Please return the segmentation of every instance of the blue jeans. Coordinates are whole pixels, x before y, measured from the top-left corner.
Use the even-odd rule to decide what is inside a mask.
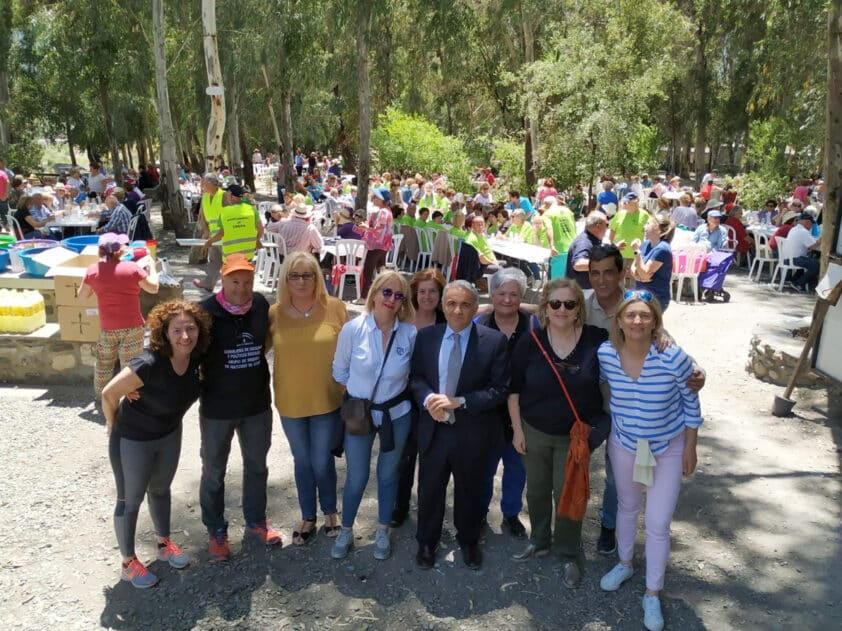
[[[272,411],[268,409],[258,414],[234,419],[213,419],[200,415],[202,472],[200,483],[200,500],[202,520],[210,534],[228,526],[224,516],[225,480],[228,459],[234,434],[238,435],[243,464],[242,507],[246,524],[253,525],[266,518],[268,468],[266,463],[272,435]]]
[[[487,514],[493,495],[493,484],[500,460],[503,460],[503,472],[501,486],[502,491],[500,504],[502,515],[506,518],[519,515],[523,506],[522,497],[526,481],[526,472],[521,456],[515,449],[511,441],[507,440],[492,450],[486,472],[483,489],[483,505]]]
[[[817,259],[805,256],[794,257],[792,262],[796,265],[804,268],[804,274],[796,281],[793,283],[803,288],[808,288],[816,283],[820,269],[820,261]]]
[[[618,504],[618,496],[611,462],[608,456],[608,450],[606,445],[605,454],[605,467],[606,471],[605,486],[603,496],[602,509],[600,512],[600,520],[603,527],[610,529],[615,529]]]
[[[346,479],[343,496],[342,526],[349,529],[353,526],[361,500],[369,478],[371,454],[375,433],[367,435],[352,435],[345,432],[345,448],[347,467]],[[410,413],[393,420],[394,436],[394,449],[388,452],[380,452],[378,456],[377,469],[378,521],[381,525],[389,525],[397,490],[399,464],[404,446],[410,430]]]
[[[330,515],[337,512],[337,477],[334,457],[330,451],[337,442],[336,438],[342,430],[342,423],[338,410],[324,414],[299,418],[281,417],[281,424],[290,446],[294,460],[294,473],[302,519],[315,521],[317,513],[316,498],[318,491],[318,498],[323,514]]]

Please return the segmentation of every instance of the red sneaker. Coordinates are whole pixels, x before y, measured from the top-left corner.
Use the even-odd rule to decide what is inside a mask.
[[[141,589],[149,588],[157,584],[158,580],[157,576],[153,574],[135,557],[129,563],[122,566],[121,576],[121,580],[129,582],[135,587]]]
[[[228,561],[230,557],[230,547],[229,547],[227,531],[225,528],[220,528],[215,533],[210,536],[209,543],[209,553],[211,562],[219,562]]]
[[[245,534],[269,546],[277,545],[282,546],[282,539],[280,533],[270,526],[268,520],[264,519],[255,524],[246,525]]]

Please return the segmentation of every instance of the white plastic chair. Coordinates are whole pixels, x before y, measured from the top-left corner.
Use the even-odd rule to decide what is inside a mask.
[[[461,237],[453,234],[448,234],[449,250],[449,259],[445,273],[446,282],[450,282],[453,271],[453,262],[459,252]]]
[[[392,236],[392,246],[386,256],[385,267],[391,269],[397,269],[397,262],[401,244],[404,238],[402,234],[397,234]]]
[[[773,273],[777,262],[774,252],[769,244],[769,236],[759,231],[754,231],[753,235],[755,242],[755,256],[752,262],[749,272],[749,279],[759,282],[763,272],[764,265],[769,265],[768,273]],[[757,274],[756,278],[752,278],[756,267],[757,269]]]
[[[127,234],[129,241],[130,242],[134,240],[134,236],[137,226],[139,219],[139,215],[135,215],[130,219],[128,227]]]
[[[357,299],[361,299],[362,279],[363,269],[367,250],[366,245],[362,240],[352,239],[341,239],[335,242],[336,256],[336,265],[345,265],[345,270],[341,275],[337,284],[336,295],[342,300],[345,285],[346,277],[350,276],[354,279]]]
[[[265,218],[266,214],[273,205],[273,202],[264,201],[258,203],[258,210],[261,220],[265,223],[267,222]]]
[[[14,215],[10,211],[7,216],[12,235],[15,237],[15,240],[23,239],[23,232],[20,224]]]
[[[416,227],[415,229],[419,242],[418,255],[414,264],[413,272],[430,266],[432,259],[432,251],[434,236],[432,233],[434,229],[430,228],[422,228]]]
[[[265,232],[263,239],[263,247],[259,249],[257,255],[256,272],[262,284],[274,290],[277,285],[277,280],[282,258],[286,256],[286,246],[285,241],[280,234],[272,232]]]
[[[708,252],[702,247],[697,248],[688,248],[675,250],[673,253],[673,272],[672,279],[675,281],[673,299],[678,300],[681,296],[685,280],[688,281],[693,292],[694,300],[699,303],[699,292],[698,277],[701,271]]]
[[[727,252],[733,252],[736,250],[737,242],[737,234],[735,228],[731,226],[726,224],[722,224],[726,231],[727,237],[725,242],[720,249]]]
[[[782,237],[776,237],[775,240],[777,247],[779,257],[770,282],[771,286],[775,284],[775,277],[779,275],[778,291],[782,291],[787,276],[787,272],[801,270],[805,268],[794,264],[793,259],[794,258],[792,248],[787,239]]]

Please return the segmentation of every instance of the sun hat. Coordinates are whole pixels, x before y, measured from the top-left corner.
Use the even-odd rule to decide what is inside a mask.
[[[309,219],[311,216],[311,210],[309,205],[303,203],[301,204],[297,204],[294,210],[294,217],[301,219]]]
[[[245,255],[241,253],[233,253],[227,257],[221,268],[221,273],[223,277],[234,272],[241,271],[245,271],[254,272],[255,268]]]

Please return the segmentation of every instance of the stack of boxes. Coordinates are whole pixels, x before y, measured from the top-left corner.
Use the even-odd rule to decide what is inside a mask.
[[[83,282],[88,266],[99,261],[98,247],[94,245],[85,248],[80,255],[74,254],[51,269],[47,275],[54,277],[57,314],[61,339],[65,341],[97,342],[100,326],[96,295],[83,300],[76,296]]]

